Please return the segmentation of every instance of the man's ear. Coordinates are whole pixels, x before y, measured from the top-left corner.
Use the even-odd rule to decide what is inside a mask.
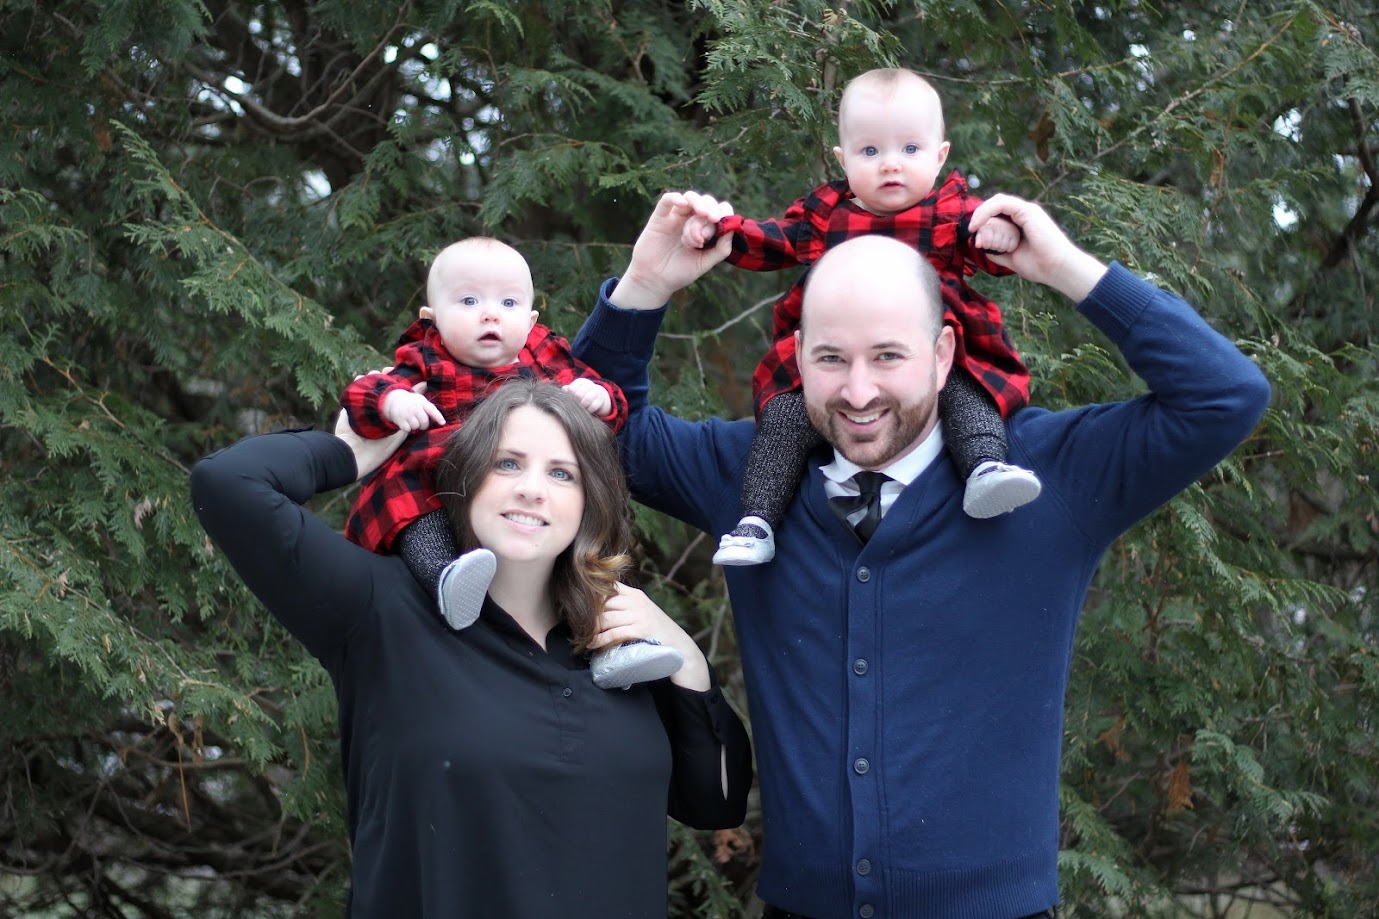
[[[434,311],[428,306],[422,306],[419,310],[419,318],[424,319],[428,319],[434,321]]]
[[[945,323],[935,343],[936,391],[941,390],[945,384],[952,366],[955,353],[955,336],[951,327]]]

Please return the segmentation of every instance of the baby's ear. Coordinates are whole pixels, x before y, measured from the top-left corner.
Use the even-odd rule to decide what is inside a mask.
[[[530,313],[528,330],[530,331],[534,327],[537,322],[539,317],[539,312],[534,309]]]
[[[420,307],[418,315],[420,319],[425,319],[434,320],[434,312],[428,305]]]

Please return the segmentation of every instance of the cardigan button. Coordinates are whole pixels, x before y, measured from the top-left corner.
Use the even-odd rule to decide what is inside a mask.
[[[869,581],[871,577],[871,573],[868,567],[864,566],[858,568],[856,574],[857,578],[860,582],[865,583]]]
[[[875,912],[874,907],[870,904],[863,904],[859,909],[859,916],[863,919],[871,919]]]
[[[864,775],[868,772],[870,765],[867,759],[863,758],[859,758],[854,761],[853,767],[855,772],[860,775]]]
[[[865,675],[868,671],[869,667],[868,661],[862,658],[858,658],[853,663],[852,668],[855,674],[859,676]]]
[[[864,876],[869,874],[871,870],[871,864],[869,860],[864,858],[859,861],[856,866],[857,873]]]
[[[573,692],[572,688],[566,686],[562,691],[562,696],[568,698],[572,696]]]

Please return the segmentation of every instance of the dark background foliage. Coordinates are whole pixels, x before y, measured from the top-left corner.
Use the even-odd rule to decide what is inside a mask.
[[[724,0],[311,2],[0,0],[0,810],[0,913],[31,916],[195,917],[338,914],[348,873],[333,699],[321,669],[267,617],[208,543],[190,511],[185,476],[196,458],[250,431],[329,421],[337,391],[360,368],[380,365],[421,302],[426,263],[445,242],[481,232],[511,240],[531,261],[546,323],[573,337],[601,278],[617,272],[658,193],[691,186],[728,198],[750,216],[770,216],[834,171],[832,113],[841,84],[860,70],[893,62],[925,72],[945,96],[953,163],[981,186],[1040,199],[1084,245],[1182,292],[1266,369],[1275,403],[1255,436],[1221,467],[1123,539],[1105,560],[1083,618],[1066,713],[1062,886],[1073,915],[1356,916],[1379,914],[1376,610],[1376,235],[1379,44],[1372,7],[1357,0],[1090,4]],[[764,347],[770,301],[791,279],[722,268],[676,299],[657,364],[659,402],[688,415],[748,412],[748,372]],[[1126,397],[1141,388],[1102,338],[1055,296],[1011,279],[986,279],[1035,375],[1035,403],[1053,407]],[[700,637],[744,711],[729,611],[704,538],[643,510],[646,579],[655,596]],[[761,828],[755,813],[740,833],[669,832],[674,915],[750,915]],[[317,510],[339,521],[351,495],[323,498]]]

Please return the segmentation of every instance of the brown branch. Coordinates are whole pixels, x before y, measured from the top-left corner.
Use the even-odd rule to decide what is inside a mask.
[[[367,109],[362,101],[394,67],[386,67],[374,74],[347,104],[340,101],[371,64],[381,56],[395,33],[400,30],[411,3],[403,3],[394,23],[370,51],[327,98],[306,114],[299,116],[283,116],[254,101],[248,94],[234,92],[225,87],[215,76],[189,63],[181,64],[192,76],[206,84],[209,89],[230,99],[242,106],[247,113],[274,131],[285,136],[297,136],[303,129],[309,135],[328,128],[341,116],[340,109],[349,108]]]

